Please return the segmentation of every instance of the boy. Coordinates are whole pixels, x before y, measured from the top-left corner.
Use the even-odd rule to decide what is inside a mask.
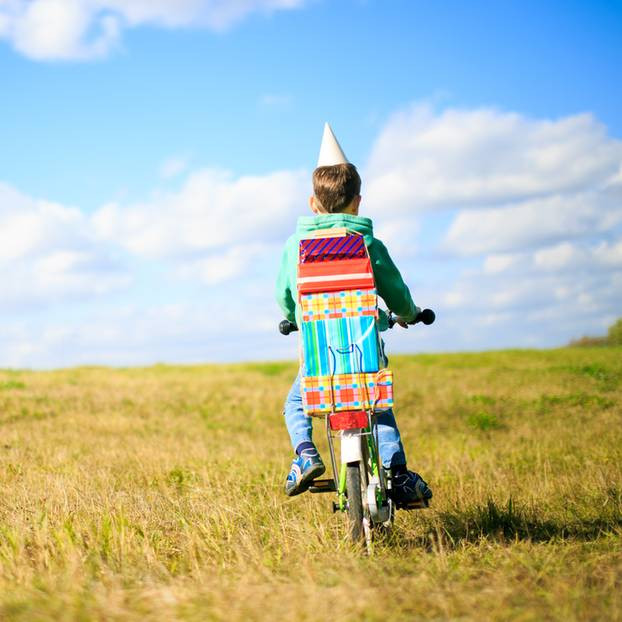
[[[358,216],[361,180],[355,166],[348,162],[330,127],[326,123],[317,167],[313,174],[313,194],[308,202],[315,217],[299,217],[296,232],[288,239],[283,254],[276,289],[277,300],[286,318],[301,325],[297,303],[296,280],[299,241],[314,230],[332,228],[346,228],[362,235],[369,252],[378,294],[398,317],[398,323],[406,328],[419,312],[412,299],[409,291],[382,242],[374,238],[371,219]],[[292,496],[305,492],[314,480],[325,472],[325,467],[312,439],[312,419],[304,413],[300,389],[300,371],[286,399],[284,411],[285,421],[296,456],[293,461],[285,485],[285,494]],[[405,455],[392,409],[377,413],[380,458],[385,468],[391,468],[393,476],[393,497],[397,504],[432,498],[432,492],[419,475],[407,469]],[[380,310],[379,329],[385,331],[388,327],[387,315]]]

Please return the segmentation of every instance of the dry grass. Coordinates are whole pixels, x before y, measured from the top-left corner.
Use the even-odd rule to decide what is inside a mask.
[[[294,364],[177,367],[157,366],[145,369],[82,368],[51,372],[0,371],[0,620],[383,620],[622,620],[622,350],[598,348],[403,357],[391,361],[397,380],[398,417],[411,465],[424,475],[436,493],[432,510],[398,514],[394,534],[378,545],[372,558],[363,557],[346,543],[343,517],[330,514],[328,494],[287,499],[281,491],[291,454],[280,411],[295,370]]]

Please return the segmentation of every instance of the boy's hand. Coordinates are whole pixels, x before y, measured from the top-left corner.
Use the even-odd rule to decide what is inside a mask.
[[[395,320],[398,325],[406,329],[408,329],[408,325],[409,326],[407,322],[404,318],[397,316],[396,316]]]

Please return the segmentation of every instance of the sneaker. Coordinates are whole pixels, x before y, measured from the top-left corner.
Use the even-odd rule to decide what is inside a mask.
[[[285,485],[285,491],[288,496],[294,496],[304,492],[309,488],[313,480],[323,474],[326,469],[316,448],[309,448],[302,451],[300,456],[296,456],[293,461]]]
[[[426,506],[428,501],[432,498],[433,494],[431,490],[418,473],[408,471],[392,476],[392,497],[398,507],[403,506],[407,506],[411,504],[421,502]]]

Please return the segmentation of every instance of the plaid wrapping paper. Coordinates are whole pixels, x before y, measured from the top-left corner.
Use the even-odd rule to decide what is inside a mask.
[[[312,321],[322,319],[332,319],[348,317],[369,316],[377,317],[377,298],[375,289],[357,289],[344,291],[306,294],[300,295],[300,302],[303,321]]]
[[[308,415],[314,415],[351,410],[380,409],[385,409],[393,407],[393,379],[392,372],[386,368],[375,373],[343,374],[332,376],[321,376],[317,377],[303,376],[301,380],[301,389],[304,412]]]
[[[376,372],[379,368],[378,334],[375,316],[364,316],[302,322],[301,326],[303,354],[307,374],[311,376],[329,376],[338,374],[364,372]]]
[[[367,255],[367,250],[365,245],[363,236],[356,234],[349,234],[339,237],[321,237],[310,239],[304,239],[300,241],[299,250],[299,263],[306,263],[328,261],[351,258],[365,258]]]

